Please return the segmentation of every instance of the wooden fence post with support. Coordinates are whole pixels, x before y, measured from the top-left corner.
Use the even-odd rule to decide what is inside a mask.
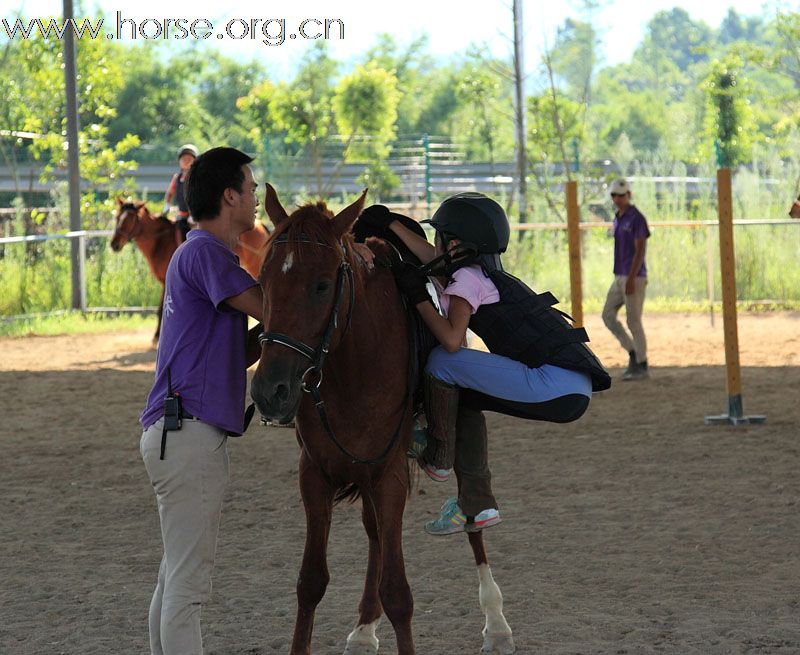
[[[731,175],[729,168],[722,168],[717,171],[717,181],[721,275],[723,303],[723,321],[726,367],[726,387],[728,398],[728,414],[705,416],[705,424],[726,424],[737,425],[763,423],[766,419],[764,415],[744,416],[743,409],[738,340],[736,297],[734,238],[733,231]]]
[[[581,246],[580,221],[580,214],[577,191],[577,181],[571,180],[566,182],[567,225],[570,275],[571,303],[571,313],[576,327],[583,327],[582,292]]]

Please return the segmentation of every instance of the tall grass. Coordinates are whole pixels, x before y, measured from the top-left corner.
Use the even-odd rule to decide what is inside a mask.
[[[71,303],[70,244],[65,238],[36,244],[35,248],[19,243],[5,245],[3,256],[0,260],[0,315],[15,315],[66,309]],[[119,253],[111,252],[107,238],[88,239],[86,267],[87,303],[90,307],[152,306],[159,304],[160,286],[153,277],[147,264],[135,245],[128,245]]]
[[[718,232],[715,227],[701,228],[677,228],[659,227],[658,222],[652,222],[646,257],[648,273],[648,303],[655,301],[666,308],[695,306],[698,310],[708,305],[708,275],[710,254],[715,301],[721,299]],[[735,234],[737,299],[752,303],[768,302],[778,306],[794,307],[800,305],[800,268],[795,263],[800,257],[800,220],[797,225],[736,226]],[[567,256],[567,237],[564,231],[547,230],[526,233],[519,241],[513,237],[509,250],[503,259],[507,269],[522,278],[538,291],[549,290],[563,302],[569,303],[570,289]],[[608,230],[594,229],[582,233],[582,268],[583,296],[588,310],[600,308],[613,278],[613,239]]]

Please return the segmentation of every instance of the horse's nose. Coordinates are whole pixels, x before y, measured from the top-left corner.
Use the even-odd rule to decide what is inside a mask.
[[[273,419],[283,417],[290,408],[291,400],[291,388],[286,382],[279,380],[269,380],[265,378],[268,376],[259,376],[257,373],[253,378],[251,385],[251,396],[262,415],[268,418]]]
[[[274,387],[272,396],[277,403],[282,403],[289,399],[289,386],[283,383],[277,383]]]

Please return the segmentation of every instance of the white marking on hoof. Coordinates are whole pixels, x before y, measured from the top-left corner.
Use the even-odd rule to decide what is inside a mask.
[[[348,635],[347,642],[343,655],[377,655],[379,646],[379,641],[376,635],[376,631],[380,618],[369,624],[360,624]]]
[[[485,636],[483,645],[480,651],[482,655],[513,655],[515,652],[515,645],[511,636],[494,637],[490,636]]]
[[[293,264],[293,252],[290,252],[286,258],[283,264],[281,269],[284,274],[288,272],[292,268]]]
[[[497,655],[512,655],[515,651],[511,629],[502,613],[503,605],[503,599],[499,587],[494,580],[489,565],[481,563],[478,567],[479,585],[479,598],[480,606],[486,617],[486,622],[483,631],[484,641],[481,653]]]

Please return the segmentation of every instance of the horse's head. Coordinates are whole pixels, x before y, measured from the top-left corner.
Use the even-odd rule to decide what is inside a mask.
[[[328,352],[335,349],[348,327],[359,270],[354,265],[350,228],[362,210],[366,191],[353,203],[334,216],[323,202],[308,204],[287,215],[272,187],[267,185],[265,208],[276,228],[269,239],[259,280],[264,290],[264,329],[261,358],[251,386],[251,395],[263,416],[285,423],[294,418],[304,392],[321,383],[322,365]]]
[[[142,230],[142,213],[146,211],[143,202],[133,202],[129,200],[125,201],[121,198],[117,198],[118,210],[115,219],[115,229],[110,244],[113,251],[119,252],[127,242],[135,240]]]
[[[789,217],[796,219],[800,219],[800,195],[795,201],[791,207],[789,211]]]

